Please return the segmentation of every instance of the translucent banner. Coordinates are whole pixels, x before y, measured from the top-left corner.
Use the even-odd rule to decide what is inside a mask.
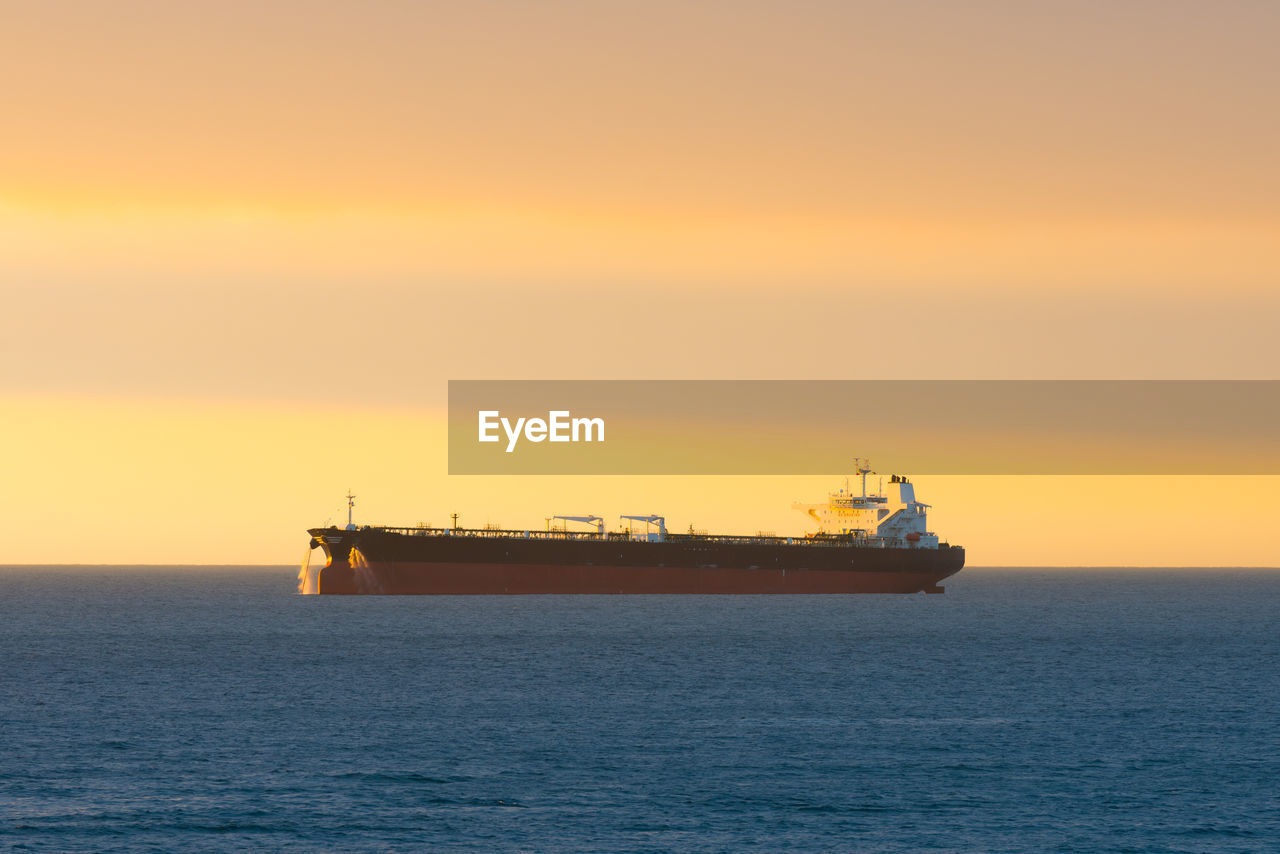
[[[521,381],[463,380],[449,382],[449,470],[451,474],[588,474],[611,475],[839,474],[851,470],[854,457],[869,458],[877,471],[932,474],[1280,474],[1280,381],[872,381]]]

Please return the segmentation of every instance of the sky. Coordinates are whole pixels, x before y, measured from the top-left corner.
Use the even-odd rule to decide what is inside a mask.
[[[448,379],[513,378],[1276,378],[1280,316],[1280,7],[1268,2],[743,2],[727,3],[119,2],[0,3],[0,299],[0,514],[8,528],[0,563],[287,563],[305,549],[305,528],[341,515],[347,488],[357,492],[362,522],[444,522],[447,514],[529,528],[550,514],[665,512],[677,527],[800,533],[804,520],[789,503],[819,497],[830,484],[810,478],[460,478],[445,474],[444,399]],[[939,534],[966,545],[973,565],[1280,565],[1277,547],[1259,532],[1280,506],[1278,479],[1171,475],[1147,478],[917,478]]]

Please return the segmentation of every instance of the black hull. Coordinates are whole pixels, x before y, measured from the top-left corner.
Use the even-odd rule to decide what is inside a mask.
[[[941,592],[936,583],[962,569],[965,550],[957,546],[893,548],[805,541],[732,541],[675,535],[662,542],[572,537],[531,537],[514,534],[417,535],[370,528],[353,531],[334,529],[312,529],[313,543],[322,547],[329,558],[317,581],[319,593],[816,593]]]

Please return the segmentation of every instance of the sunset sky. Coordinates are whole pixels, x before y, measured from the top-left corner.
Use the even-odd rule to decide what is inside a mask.
[[[7,526],[0,563],[290,563],[303,553],[306,528],[340,516],[350,486],[363,522],[488,522],[531,528],[553,513],[667,513],[672,529],[801,532],[792,500],[816,500],[832,482],[813,478],[452,478],[446,475],[445,382],[465,378],[1278,378],[1280,310],[1280,5],[1266,2],[741,2],[727,3],[115,2],[0,3],[0,440],[0,514]],[[937,532],[968,547],[970,565],[1280,565],[1270,519],[1280,508],[1280,478],[1171,476],[1139,478],[919,478]]]

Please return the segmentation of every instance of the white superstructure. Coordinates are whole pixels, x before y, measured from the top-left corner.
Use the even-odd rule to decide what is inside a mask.
[[[939,537],[927,530],[927,505],[916,500],[913,486],[906,477],[892,475],[888,484],[882,484],[879,494],[867,494],[866,477],[871,472],[864,461],[859,461],[857,471],[861,478],[860,494],[856,494],[847,486],[830,494],[826,504],[792,504],[793,509],[805,511],[818,525],[817,535],[852,536],[885,547],[938,549]]]

